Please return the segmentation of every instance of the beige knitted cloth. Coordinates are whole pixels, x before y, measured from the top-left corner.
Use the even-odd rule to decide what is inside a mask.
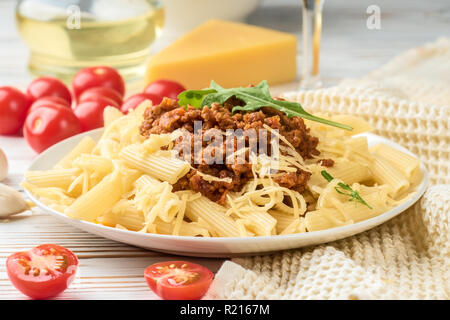
[[[206,298],[211,299],[450,299],[450,236],[449,232],[450,198],[450,39],[441,39],[436,42],[409,51],[395,58],[381,69],[373,72],[361,80],[346,80],[339,86],[327,89],[288,94],[288,98],[298,101],[310,111],[325,113],[345,113],[361,116],[372,124],[376,133],[386,137],[406,147],[419,156],[429,170],[432,183],[423,197],[415,206],[385,224],[361,234],[332,243],[269,255],[234,259],[223,264]]]

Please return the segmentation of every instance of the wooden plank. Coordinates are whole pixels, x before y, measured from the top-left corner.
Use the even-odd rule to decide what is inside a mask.
[[[79,272],[73,285],[62,295],[57,299],[111,299],[115,298],[126,299],[153,299],[157,298],[148,288],[143,276],[145,268],[151,264],[163,261],[185,258],[172,256],[162,253],[149,251],[117,242],[90,234],[65,224],[51,216],[39,212],[39,209],[33,214],[25,214],[12,217],[6,222],[0,223],[0,299],[21,299],[26,298],[13,288],[6,275],[5,262],[8,256],[14,252],[27,250],[39,244],[46,243],[54,243],[62,245],[73,251],[79,258]],[[186,258],[193,262],[201,264],[216,272],[222,263],[222,259],[192,258]]]

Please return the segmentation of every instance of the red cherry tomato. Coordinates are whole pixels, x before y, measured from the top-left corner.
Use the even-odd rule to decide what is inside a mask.
[[[92,96],[88,98],[87,98],[82,101],[79,102],[79,104],[90,101],[99,101],[104,102],[108,104],[108,106],[112,106],[116,108],[120,109],[120,105],[114,100],[107,97],[96,96]],[[77,109],[78,105],[77,105],[75,106],[74,106],[73,110]]]
[[[0,134],[5,135],[13,134],[17,133],[22,126],[25,120],[30,103],[26,96],[23,93],[16,89],[11,87],[0,87]]]
[[[80,121],[83,131],[87,131],[102,127],[104,126],[103,111],[107,106],[111,106],[116,107],[113,103],[115,103],[112,100],[105,98],[95,100],[82,102],[75,107],[74,112],[76,116]]]
[[[6,263],[6,267],[9,279],[17,289],[26,295],[34,299],[44,299],[52,297],[64,291],[74,279],[78,266],[78,260],[74,253],[67,249],[58,245],[50,244],[45,244],[36,247],[29,251],[25,252],[17,252],[8,257]]]
[[[120,94],[115,90],[110,88],[104,87],[96,87],[88,89],[81,94],[79,98],[79,102],[94,100],[95,100],[99,98],[107,98],[112,100],[115,101],[118,107],[122,105],[123,100],[121,94]]]
[[[158,263],[151,265],[145,269],[144,276],[150,288],[159,296],[164,299],[171,300],[196,300],[201,298],[207,291],[214,277],[213,273],[208,269],[200,265],[184,261],[165,261],[167,262]]]
[[[57,97],[47,96],[48,97],[41,98],[35,101],[28,110],[28,114],[29,114],[33,111],[41,107],[41,106],[58,105],[65,107],[70,109],[71,107],[69,103],[65,100],[61,98]]]
[[[72,100],[70,91],[67,87],[61,80],[51,77],[41,77],[36,79],[30,83],[27,89],[27,94],[31,101],[34,102],[41,98],[50,96],[57,97],[61,98],[65,100],[70,104]]]
[[[141,103],[146,100],[148,100],[152,101],[153,105],[157,105],[158,104],[162,101],[162,97],[154,94],[146,93],[140,93],[129,97],[129,98],[125,100],[121,108],[121,111],[126,114],[130,111],[128,110],[134,109]]]
[[[39,153],[58,142],[81,132],[82,128],[80,122],[71,109],[64,106],[53,104],[55,105],[42,106],[31,112],[26,118],[23,130],[25,139],[32,149]]]
[[[173,99],[177,99],[177,96],[182,92],[186,90],[185,87],[178,83],[173,81],[167,80],[158,80],[149,84],[144,90],[145,93],[148,93],[155,94],[162,97],[167,97]]]
[[[74,77],[72,81],[72,86],[75,97],[79,97],[82,93],[88,89],[96,87],[105,87],[110,88],[115,90],[123,97],[125,90],[125,86],[124,81],[120,74],[114,69],[109,67],[103,66],[96,67],[91,67],[80,70]]]

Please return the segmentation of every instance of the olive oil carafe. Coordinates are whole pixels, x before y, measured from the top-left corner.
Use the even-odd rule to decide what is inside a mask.
[[[107,65],[118,69],[126,79],[139,79],[145,74],[145,63],[149,56],[149,50],[150,46],[160,34],[164,21],[164,12],[159,0],[22,0],[17,3],[16,14],[17,25],[21,36],[30,49],[29,67],[31,72],[36,75],[50,75],[69,80],[77,70],[84,67],[98,65]]]

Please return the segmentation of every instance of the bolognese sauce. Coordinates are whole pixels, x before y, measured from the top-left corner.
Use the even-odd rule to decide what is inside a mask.
[[[170,133],[178,129],[183,129],[191,135],[204,133],[211,129],[217,129],[223,132],[230,129],[235,130],[241,129],[244,133],[252,129],[258,132],[266,126],[278,131],[295,149],[304,159],[311,159],[320,154],[317,148],[319,142],[318,138],[311,135],[302,118],[298,117],[288,118],[284,113],[269,107],[263,108],[258,111],[233,113],[232,108],[237,105],[241,105],[241,101],[232,97],[222,104],[214,103],[210,106],[205,106],[201,109],[196,109],[192,106],[180,107],[175,100],[166,98],[158,105],[148,107],[144,113],[144,120],[140,128],[140,134],[147,138],[152,134],[159,134]],[[174,191],[190,189],[200,193],[219,204],[225,204],[227,194],[231,191],[240,191],[247,182],[253,177],[252,168],[247,150],[244,163],[227,163],[227,161],[209,164],[202,159],[203,150],[212,146],[212,141],[202,141],[202,154],[194,154],[194,147],[191,143],[191,163],[192,169],[174,185]],[[290,172],[277,175],[274,179],[280,186],[295,190],[300,193],[304,191],[311,174],[298,168],[296,172]],[[220,157],[225,157],[226,152],[230,145],[225,144],[208,151]],[[201,173],[217,177],[223,181],[207,181],[202,177]],[[200,132],[194,132],[194,121],[201,121]],[[234,152],[238,150],[237,145],[235,142],[228,151]],[[181,136],[175,141],[175,145],[185,143]],[[330,161],[322,161],[323,165],[328,166],[333,165]],[[246,141],[248,145],[248,137]]]

